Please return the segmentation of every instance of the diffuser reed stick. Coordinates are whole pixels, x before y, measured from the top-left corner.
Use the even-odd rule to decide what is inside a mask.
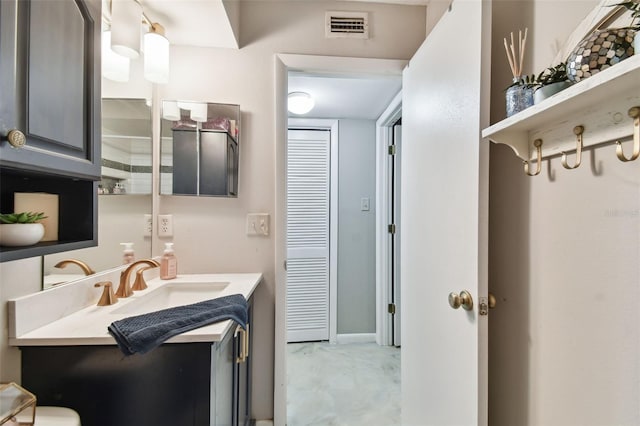
[[[505,50],[508,60],[514,79],[520,79],[522,73],[525,50],[528,31],[526,27],[523,35],[521,30],[519,31],[518,38],[518,45],[516,50],[513,31],[510,34],[510,45],[504,37],[504,44]]]

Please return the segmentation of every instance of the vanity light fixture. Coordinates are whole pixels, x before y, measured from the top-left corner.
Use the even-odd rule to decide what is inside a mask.
[[[149,30],[144,36],[144,77],[148,80],[154,83],[164,84],[168,83],[169,77],[169,42],[164,33],[164,29],[159,23],[153,23],[149,25]]]
[[[163,101],[162,106],[162,117],[167,120],[173,121],[177,121],[181,119],[180,109],[176,101]]]
[[[152,22],[144,12],[142,6],[138,0],[110,0],[110,13],[108,8],[104,8],[103,19],[104,25],[110,26],[110,33],[103,32],[102,53],[103,63],[107,62],[103,69],[103,76],[108,79],[116,81],[125,82],[129,80],[129,60],[138,58],[142,52],[144,59],[144,78],[153,83],[164,84],[168,83],[169,77],[169,41],[165,35],[164,27],[156,22]],[[126,67],[121,58],[126,59]],[[141,47],[141,37],[143,42]]]
[[[112,32],[111,47],[115,53],[131,59],[139,58],[140,53],[140,31],[141,17],[143,13],[141,4],[134,0],[111,0],[111,26]]]
[[[198,122],[206,122],[208,118],[207,115],[208,105],[205,103],[193,103],[191,109],[190,116],[191,120]]]
[[[288,96],[288,109],[291,113],[296,114],[305,114],[309,112],[314,108],[315,102],[309,93],[303,92],[291,92]]]
[[[129,80],[130,64],[130,59],[124,56],[122,56],[114,52],[111,48],[111,37],[112,33],[110,29],[102,33],[102,72],[104,77],[111,80],[119,82],[125,82]]]

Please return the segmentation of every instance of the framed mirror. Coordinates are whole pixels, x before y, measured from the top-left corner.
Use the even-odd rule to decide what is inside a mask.
[[[124,247],[120,243],[132,243],[136,259],[151,257],[151,234],[147,232],[146,224],[152,213],[152,119],[150,103],[144,99],[118,99],[110,98],[102,100],[102,177],[98,191],[98,246],[94,247],[50,255],[43,256],[43,289],[66,282],[84,277],[88,269],[99,271],[113,268],[122,264]]]
[[[198,102],[163,100],[162,105],[161,138],[160,195],[171,195],[238,197],[239,137],[240,110],[239,105]]]

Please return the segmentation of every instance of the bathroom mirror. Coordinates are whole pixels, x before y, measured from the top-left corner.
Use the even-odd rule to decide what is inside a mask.
[[[100,271],[113,268],[123,263],[123,247],[120,243],[132,243],[136,259],[151,257],[151,235],[146,232],[146,215],[152,216],[152,119],[150,103],[144,99],[115,99],[111,98],[102,100],[102,177],[98,191],[98,246],[94,247],[49,255],[43,257],[43,289],[66,282],[85,277],[84,265],[69,262],[58,267],[54,266],[67,258],[81,261],[94,271]]]
[[[240,110],[239,105],[198,102],[162,100],[160,195],[171,195],[238,197],[239,129]]]

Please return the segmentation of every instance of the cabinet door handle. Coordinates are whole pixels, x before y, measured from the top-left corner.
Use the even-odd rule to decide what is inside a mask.
[[[16,129],[15,129],[8,131],[7,138],[9,144],[15,148],[22,148],[26,143],[26,138],[24,134],[20,131]]]
[[[239,326],[238,325],[235,334],[237,337],[239,333],[240,343],[240,353],[236,359],[236,363],[240,364],[246,361],[247,343],[247,331]]]

